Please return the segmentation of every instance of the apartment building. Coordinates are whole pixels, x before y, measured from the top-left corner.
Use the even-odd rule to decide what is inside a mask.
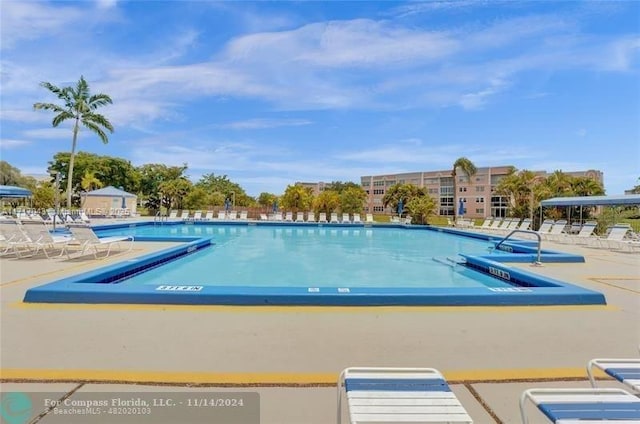
[[[454,215],[456,208],[454,204],[453,185],[453,179],[451,169],[447,170],[403,173],[399,174],[368,176],[361,176],[361,185],[368,195],[365,207],[365,212],[394,214],[391,208],[383,206],[382,199],[388,188],[396,184],[410,184],[426,188],[429,195],[438,201],[438,215],[450,216]],[[470,218],[499,217],[506,217],[509,201],[506,197],[495,194],[495,188],[501,179],[507,176],[513,166],[499,166],[495,167],[478,167],[475,175],[470,178],[465,175],[458,175],[457,188],[458,192],[457,199],[464,201],[466,216]],[[576,177],[589,177],[603,183],[603,172],[595,170],[564,173]],[[539,175],[545,177],[550,174],[545,171],[534,171]]]

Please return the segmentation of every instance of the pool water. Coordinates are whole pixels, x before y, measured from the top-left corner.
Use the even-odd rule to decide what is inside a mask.
[[[484,255],[488,253],[489,242],[435,231],[409,231],[398,228],[353,228],[302,226],[171,225],[161,226],[142,226],[100,231],[100,235],[133,234],[137,236],[192,236],[211,237],[214,245],[175,261],[127,279],[126,284],[171,285],[184,283],[207,286],[300,287],[380,287],[429,288],[512,287],[505,282],[461,266],[450,266],[437,261],[432,258],[455,257],[460,253]]]

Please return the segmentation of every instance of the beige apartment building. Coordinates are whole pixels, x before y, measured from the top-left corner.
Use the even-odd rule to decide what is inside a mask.
[[[396,184],[410,184],[426,188],[429,195],[438,201],[438,215],[453,216],[457,207],[454,203],[453,188],[453,180],[450,169],[439,171],[415,172],[361,177],[361,185],[368,195],[367,201],[364,208],[365,212],[394,214],[393,208],[384,208],[382,200],[387,189]],[[507,175],[513,166],[499,166],[495,167],[477,167],[477,173],[470,178],[465,175],[458,175],[457,189],[458,193],[456,197],[464,202],[465,208],[465,216],[470,218],[501,217],[506,217],[509,203],[506,197],[495,194],[495,188],[501,179]],[[564,172],[575,177],[589,177],[603,183],[603,172],[596,170]],[[539,175],[544,177],[550,174],[545,171],[534,171]]]

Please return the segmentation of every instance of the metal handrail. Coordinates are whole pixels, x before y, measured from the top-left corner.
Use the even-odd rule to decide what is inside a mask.
[[[157,220],[158,221],[161,223],[163,222],[163,217],[165,221],[168,217],[164,215],[163,216],[161,211],[157,211],[154,217],[154,224]]]
[[[508,239],[512,235],[515,233],[519,233],[532,234],[536,236],[538,240],[537,251],[537,259],[533,264],[538,266],[542,265],[541,258],[541,245],[542,239],[539,233],[535,231],[530,230],[526,230],[514,229],[494,246],[494,250],[497,250],[500,245]]]

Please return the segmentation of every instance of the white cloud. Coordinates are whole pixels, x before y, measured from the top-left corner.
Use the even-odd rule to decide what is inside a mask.
[[[55,35],[66,28],[73,22],[79,19],[83,15],[78,9],[65,6],[51,6],[47,3],[31,1],[7,0],[3,0],[0,4],[2,15],[2,27],[0,31],[2,39],[1,50],[11,49],[18,41],[25,40],[33,40],[45,35]]]
[[[113,8],[117,6],[118,0],[95,0],[98,8],[101,9],[108,9]]]
[[[507,84],[501,79],[497,78],[489,81],[489,86],[477,92],[464,94],[460,100],[460,105],[465,109],[479,109],[486,103],[488,98],[500,92]]]
[[[304,126],[312,124],[311,120],[301,119],[250,119],[243,121],[239,121],[218,125],[218,127],[223,128],[243,130],[246,129],[262,129],[282,127],[299,126]]]
[[[43,140],[71,140],[72,135],[71,124],[67,125],[63,123],[59,127],[55,128],[48,128],[32,129],[23,131],[22,135],[28,138],[33,139],[37,141],[38,139]]]
[[[3,149],[13,149],[22,147],[31,144],[31,142],[27,140],[11,139],[6,139],[2,138],[4,139],[0,139],[0,148]]]

